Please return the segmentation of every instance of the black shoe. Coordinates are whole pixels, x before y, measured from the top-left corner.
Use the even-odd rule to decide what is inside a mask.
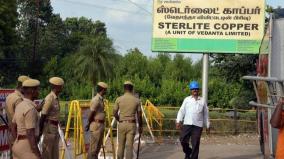
[[[192,153],[192,149],[190,147],[188,155],[189,157]]]
[[[186,154],[185,159],[190,159],[191,153],[192,153],[192,149],[190,147],[189,151],[190,152]]]

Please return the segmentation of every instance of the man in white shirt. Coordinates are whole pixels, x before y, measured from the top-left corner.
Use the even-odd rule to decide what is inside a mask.
[[[177,115],[176,123],[176,127],[177,129],[181,129],[180,140],[181,144],[183,148],[183,152],[185,153],[185,159],[198,159],[200,141],[201,133],[202,135],[202,131],[204,124],[206,127],[206,132],[209,133],[209,128],[210,124],[209,120],[208,109],[207,104],[202,97],[199,96],[199,85],[197,81],[192,81],[189,85],[189,87],[191,91],[191,96],[186,97],[183,102],[181,107]],[[191,142],[192,148],[189,147],[189,141],[191,137]]]

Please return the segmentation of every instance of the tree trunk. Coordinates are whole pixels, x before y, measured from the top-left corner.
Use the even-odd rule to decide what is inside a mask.
[[[92,89],[92,97],[90,98],[93,98],[95,93],[95,86],[93,86]]]
[[[97,81],[95,80],[93,80],[92,94],[92,95],[91,99],[92,98],[95,96],[96,92]]]

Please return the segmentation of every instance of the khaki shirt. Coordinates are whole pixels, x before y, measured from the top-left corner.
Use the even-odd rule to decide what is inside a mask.
[[[17,90],[14,90],[16,91],[10,94],[6,97],[6,104],[5,109],[7,114],[8,120],[8,124],[10,125],[12,121],[15,111],[16,106],[23,101],[23,96],[21,92]]]
[[[98,92],[95,97],[92,98],[90,105],[90,109],[91,111],[95,111],[96,113],[94,117],[94,121],[95,119],[99,120],[103,120],[105,119],[104,104],[103,98]]]
[[[120,121],[127,120],[135,120],[135,116],[137,111],[141,111],[140,102],[140,100],[132,94],[130,93],[125,93],[125,94],[117,98],[115,102],[114,111],[115,113],[118,109],[120,111],[119,116]]]
[[[46,96],[45,100],[41,113],[48,116],[47,117],[48,120],[59,121],[60,117],[60,109],[59,100],[55,93],[52,91]]]
[[[19,106],[16,107],[14,116],[12,122],[17,124],[17,134],[20,135],[26,135],[26,130],[29,129],[35,128],[36,132],[36,135],[38,135],[38,129],[39,131],[38,124],[38,120],[39,118],[37,110],[35,109],[36,105],[31,100],[24,98],[22,102],[17,105]]]

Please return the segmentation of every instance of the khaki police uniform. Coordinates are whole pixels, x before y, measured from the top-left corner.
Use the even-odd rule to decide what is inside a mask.
[[[119,115],[118,136],[118,150],[117,155],[118,159],[123,159],[124,157],[124,151],[126,148],[126,159],[132,159],[133,157],[133,148],[134,138],[136,130],[136,123],[135,116],[138,111],[141,111],[139,99],[135,97],[132,93],[127,92],[123,95],[117,98],[115,103],[114,110],[115,113],[118,109],[119,111]]]
[[[8,122],[8,126],[10,130],[11,126],[12,121],[15,111],[16,106],[21,102],[23,101],[23,95],[17,88],[14,93],[9,94],[6,98],[5,105],[5,111],[7,115]],[[19,76],[17,81],[22,83],[26,80],[30,78],[27,76]],[[13,135],[9,134],[9,143],[10,147],[11,147],[15,140],[12,136]]]
[[[41,113],[46,116],[46,120],[44,124],[43,133],[44,138],[43,139],[42,149],[43,149],[42,155],[44,159],[58,159],[59,157],[59,135],[58,128],[60,113],[60,109],[59,100],[55,93],[52,91],[46,96],[44,105]]]
[[[29,129],[35,128],[37,136],[38,134],[38,120],[39,118],[37,110],[35,108],[36,106],[31,100],[24,98],[22,102],[18,104],[18,105],[15,110],[15,113],[13,119],[13,123],[17,123],[17,137],[14,143],[12,148],[13,154],[13,158],[16,159],[38,159],[38,156],[32,151],[31,146],[26,135],[26,130]]]
[[[23,101],[23,97],[22,93],[18,90],[14,90],[16,91],[10,94],[6,97],[6,103],[5,110],[7,114],[8,122],[10,128],[15,111],[16,106],[21,102]]]
[[[14,115],[16,106],[23,101],[23,96],[21,92],[17,90],[14,91],[16,92],[12,92],[14,93],[8,95],[6,99],[6,103],[5,110],[7,114],[8,124],[9,129],[11,129],[12,120]],[[11,148],[15,140],[11,133],[9,133],[8,139],[9,143],[9,147]]]
[[[43,159],[58,159],[59,157],[59,138],[60,138],[58,130],[58,126],[60,118],[60,108],[59,99],[56,94],[52,91],[46,96],[45,100],[41,113],[43,114],[41,115],[46,115],[46,119],[44,124],[43,133],[44,138],[43,139],[42,147],[43,151],[42,153]],[[64,85],[64,82],[62,78],[57,77],[53,77],[49,79],[49,83],[60,86]]]
[[[39,135],[38,119],[39,119],[38,113],[36,109],[36,104],[35,104],[29,99],[23,98],[23,101],[17,105],[14,116],[13,117],[12,123],[15,123],[17,126],[17,137],[14,143],[12,148],[13,156],[14,159],[39,159],[39,158],[34,151],[33,153],[32,146],[27,137],[27,130],[30,129],[35,129],[35,136]],[[23,87],[36,87],[40,85],[39,81],[34,79],[30,79],[23,82]]]
[[[91,100],[90,109],[90,111],[94,111],[96,112],[93,122],[90,123],[90,144],[88,156],[88,159],[97,159],[103,140],[104,126],[105,128],[104,121],[105,120],[104,103],[103,98],[98,92],[95,97]]]

